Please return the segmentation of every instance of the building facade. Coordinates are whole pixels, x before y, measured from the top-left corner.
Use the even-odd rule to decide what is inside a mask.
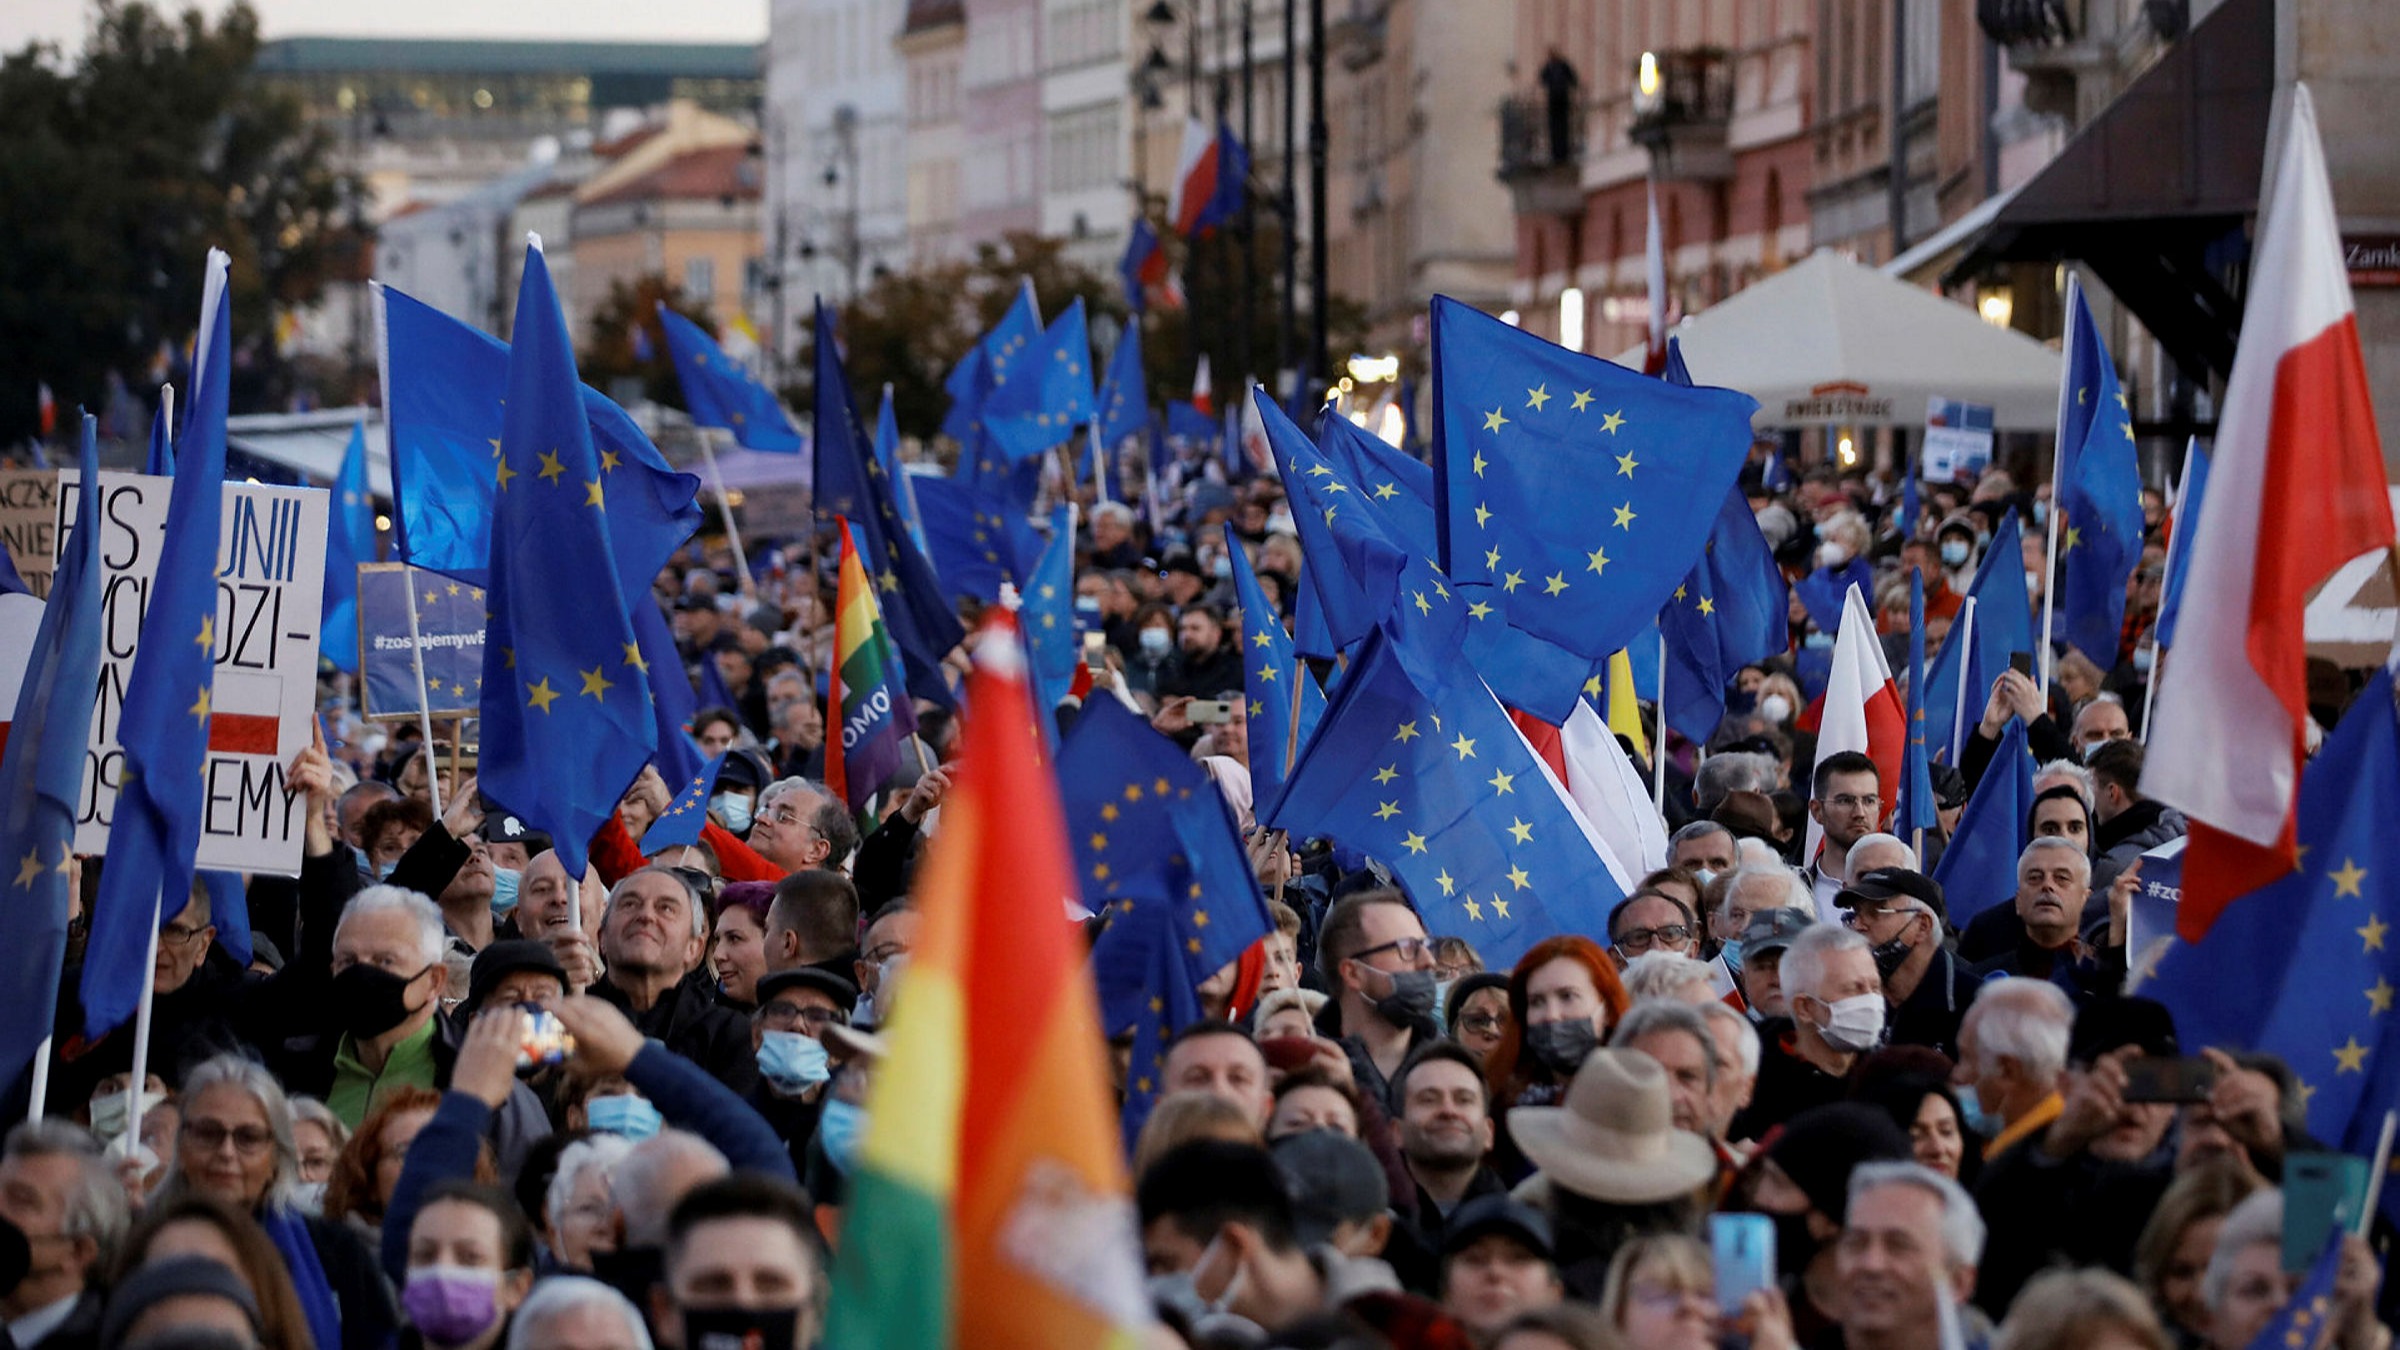
[[[910,266],[927,266],[961,256],[965,248],[959,231],[963,148],[962,81],[966,36],[966,12],[963,0],[911,0],[899,46],[904,72],[907,131],[906,155],[907,173],[906,230]]]

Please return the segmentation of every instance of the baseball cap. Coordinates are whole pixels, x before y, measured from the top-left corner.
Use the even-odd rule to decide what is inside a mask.
[[[1786,947],[1798,933],[1813,923],[1812,917],[1798,910],[1782,906],[1754,912],[1741,937],[1743,959],[1745,963],[1754,958],[1771,952],[1778,953]]]
[[[1834,903],[1840,908],[1851,909],[1863,904],[1872,907],[1883,907],[1911,899],[1922,903],[1938,919],[1946,921],[1946,909],[1942,885],[1923,873],[1908,868],[1886,867],[1873,869],[1861,875],[1836,895]]]
[[[1304,1247],[1325,1243],[1342,1223],[1369,1219],[1386,1211],[1390,1203],[1388,1182],[1375,1156],[1359,1141],[1331,1130],[1312,1130],[1282,1138],[1272,1146],[1273,1156],[1286,1175],[1292,1198],[1295,1232]]]
[[[756,1001],[762,1008],[774,995],[789,989],[813,989],[824,994],[846,1011],[857,1002],[860,993],[852,982],[833,972],[817,966],[801,966],[766,974],[758,979],[755,987]]]
[[[1505,1235],[1547,1261],[1555,1258],[1552,1228],[1546,1215],[1503,1192],[1471,1198],[1454,1210],[1443,1232],[1442,1254],[1449,1257],[1484,1236],[1494,1234]]]
[[[547,942],[531,939],[509,939],[493,942],[475,955],[470,968],[470,989],[465,1008],[469,1013],[480,1008],[499,981],[509,974],[521,971],[536,971],[557,977],[564,992],[567,983],[565,972]]]

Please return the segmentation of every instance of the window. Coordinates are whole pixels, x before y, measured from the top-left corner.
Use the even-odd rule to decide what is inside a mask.
[[[1113,103],[1053,114],[1048,121],[1048,183],[1050,191],[1061,192],[1108,186],[1117,180],[1119,153],[1119,112]]]
[[[714,299],[714,260],[706,257],[694,257],[686,261],[684,271],[684,287],[688,299],[706,304]]]

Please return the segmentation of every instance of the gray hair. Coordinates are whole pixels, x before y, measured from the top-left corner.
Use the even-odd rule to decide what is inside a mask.
[[[1091,518],[1095,523],[1104,518],[1110,519],[1129,528],[1135,521],[1134,511],[1126,504],[1111,501],[1099,503],[1092,508]]]
[[[1916,1162],[1862,1162],[1851,1173],[1848,1189],[1850,1212],[1855,1214],[1859,1199],[1871,1190],[1893,1185],[1913,1185],[1934,1195],[1942,1204],[1941,1230],[1943,1243],[1952,1265],[1978,1266],[1986,1240],[1986,1226],[1972,1198],[1956,1181]]]
[[[210,1088],[226,1086],[246,1093],[259,1103],[274,1139],[275,1169],[266,1196],[267,1208],[292,1208],[299,1183],[299,1162],[290,1100],[278,1080],[260,1063],[230,1052],[208,1059],[187,1073],[177,1100],[186,1112]],[[181,1175],[179,1149],[160,1191],[162,1196],[179,1195],[189,1187]],[[360,897],[387,890],[431,905],[419,895],[392,887],[374,887],[360,893]]]
[[[1839,951],[1869,951],[1872,945],[1863,933],[1835,924],[1817,923],[1804,928],[1794,936],[1784,952],[1779,967],[1780,982],[1787,999],[1803,995],[1822,999],[1819,989],[1825,977],[1827,957]]]
[[[618,899],[637,877],[655,874],[668,876],[683,890],[692,919],[693,937],[705,939],[708,935],[709,914],[707,901],[695,885],[681,869],[652,865],[638,869],[621,878],[608,892],[602,918],[604,926]]]
[[[575,1190],[586,1172],[598,1169],[604,1179],[611,1179],[611,1171],[633,1149],[633,1143],[620,1135],[591,1134],[567,1146],[561,1153],[553,1176],[545,1192],[543,1215],[554,1234],[558,1229]]]
[[[1717,1045],[1704,1017],[1693,1005],[1674,1001],[1654,1000],[1636,1003],[1617,1024],[1608,1040],[1611,1047],[1624,1048],[1633,1039],[1659,1032],[1681,1032],[1692,1037],[1700,1046],[1707,1066],[1707,1081],[1713,1089],[1717,1078],[1716,1061]]]
[[[2080,865],[2083,876],[2088,884],[2091,873],[2091,859],[2084,849],[2062,836],[2054,835],[2036,836],[2021,853],[2017,865],[2019,872],[2041,851],[2063,851]]]
[[[1859,852],[1878,846],[1897,848],[1906,858],[1905,867],[1913,871],[1920,870],[1917,853],[1906,841],[1889,832],[1874,832],[1863,836],[1849,846],[1848,855],[1854,859]],[[1846,880],[1854,880],[1858,874],[1853,865]]]
[[[514,1314],[506,1344],[508,1350],[530,1350],[555,1343],[547,1333],[551,1323],[568,1313],[585,1309],[598,1309],[621,1319],[633,1350],[653,1350],[653,1344],[640,1313],[624,1295],[597,1280],[579,1275],[557,1274],[540,1279]]]
[[[1782,856],[1769,840],[1756,837],[1746,837],[1737,840],[1736,851],[1737,864],[1741,866],[1776,866],[1785,865]]]
[[[1634,958],[1621,974],[1621,981],[1629,996],[1637,1003],[1653,1000],[1686,1001],[1685,992],[1695,985],[1706,986],[1705,999],[1715,999],[1713,976],[1708,964],[1677,952],[1653,951]]]
[[[613,1200],[624,1221],[626,1243],[631,1246],[664,1246],[670,1212],[683,1193],[673,1186],[684,1178],[676,1174],[690,1168],[719,1177],[729,1174],[731,1167],[723,1153],[698,1134],[670,1127],[634,1146],[611,1170]]]
[[[1780,888],[1781,894],[1770,904],[1753,908],[1785,908],[1796,909],[1814,918],[1816,913],[1812,890],[1796,870],[1778,861],[1771,864],[1746,864],[1735,869],[1724,883],[1724,904],[1720,905],[1719,914],[1743,891],[1754,886],[1762,888],[1770,883]]]
[[[295,1126],[301,1123],[310,1123],[325,1131],[334,1150],[338,1152],[347,1146],[352,1132],[322,1100],[308,1096],[292,1096],[289,1103]]]
[[[79,1174],[65,1200],[61,1232],[67,1237],[91,1237],[98,1251],[96,1265],[104,1270],[111,1262],[131,1222],[126,1190],[105,1158],[98,1140],[90,1131],[62,1120],[32,1120],[17,1125],[7,1134],[4,1151],[8,1160],[67,1157],[75,1160]]]
[[[2096,800],[2096,778],[2088,766],[2063,758],[2044,762],[2037,767],[2033,780],[2037,794],[2046,789],[2045,780],[2065,781],[2074,785],[2088,812],[2094,807]]]
[[[1702,812],[1713,812],[1731,792],[1750,791],[1770,794],[1776,790],[1779,765],[1774,757],[1763,753],[1746,751],[1712,755],[1701,764],[1695,774],[1692,789],[1694,802]]]
[[[347,902],[336,925],[335,936],[354,918],[375,913],[395,912],[407,915],[417,926],[420,962],[428,966],[441,962],[447,946],[444,923],[440,910],[431,899],[421,893],[394,885],[378,884],[361,889]]]
[[[1705,1022],[1719,1023],[1733,1029],[1734,1052],[1741,1072],[1746,1076],[1755,1076],[1759,1068],[1762,1051],[1761,1042],[1756,1028],[1749,1018],[1720,999],[1694,1006]]]
[[[2282,1238],[2284,1201],[2280,1187],[2264,1187],[2246,1196],[2229,1212],[2220,1227],[2202,1281],[2203,1301],[2213,1315],[2222,1310],[2234,1263],[2245,1249],[2258,1244],[2280,1244]]]
[[[1713,820],[1704,819],[1693,821],[1676,830],[1670,837],[1669,857],[1673,856],[1675,849],[1685,842],[1721,833],[1731,836],[1731,831],[1726,826]]]
[[[2049,980],[2024,977],[2002,977],[1981,986],[1969,1011],[1975,1017],[1978,1054],[2017,1059],[2030,1077],[2052,1081],[2065,1069],[2075,1013],[2067,994]]]

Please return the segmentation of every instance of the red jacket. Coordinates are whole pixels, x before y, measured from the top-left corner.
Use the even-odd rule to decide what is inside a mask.
[[[722,878],[728,881],[780,881],[788,872],[763,857],[734,835],[712,822],[704,826],[701,838],[717,855]],[[638,844],[625,829],[619,817],[612,815],[590,842],[589,856],[605,884],[611,885],[647,864]]]

